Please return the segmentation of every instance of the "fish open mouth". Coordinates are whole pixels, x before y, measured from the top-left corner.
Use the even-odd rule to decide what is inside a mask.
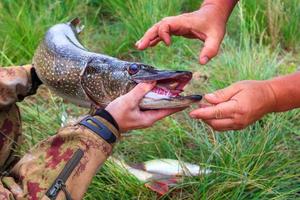
[[[192,76],[189,74],[184,73],[184,74],[179,73],[177,76],[170,78],[163,79],[161,80],[157,80],[157,84],[156,85],[150,92],[145,95],[145,98],[158,99],[167,99],[181,97],[180,94],[181,93],[184,91],[184,87],[188,84],[191,79]]]
[[[145,96],[140,106],[147,109],[175,108],[186,107],[193,103],[201,100],[203,96],[199,95],[181,96],[180,94],[184,91],[184,87],[189,83],[192,78],[192,73],[188,71],[164,71],[156,70],[155,73],[142,77],[142,76],[136,78],[136,81],[139,82],[156,81],[156,86],[149,92]]]

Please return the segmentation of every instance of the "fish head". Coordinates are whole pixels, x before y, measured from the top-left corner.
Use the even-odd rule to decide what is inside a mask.
[[[188,71],[170,70],[160,70],[148,65],[142,64],[138,64],[134,63],[128,67],[128,71],[131,75],[132,80],[137,83],[144,82],[151,82],[155,81],[156,83],[155,87],[151,91],[147,93],[141,101],[140,107],[144,109],[154,109],[173,108],[177,108],[186,107],[193,103],[201,100],[203,96],[199,95],[182,96],[180,95],[184,90],[185,86],[189,83],[192,78],[192,72]]]
[[[160,70],[152,66],[141,63],[133,62],[119,62],[102,65],[101,67],[90,67],[91,65],[87,66],[83,75],[83,80],[82,84],[88,96],[98,105],[106,105],[118,97],[127,93],[135,87],[139,83],[146,82],[157,82],[154,88],[144,96],[140,103],[140,107],[143,109],[152,109],[175,108],[186,107],[193,103],[201,100],[202,96],[200,95],[181,96],[180,93],[184,92],[184,87],[189,83],[192,77],[192,73],[188,71],[168,70]]]

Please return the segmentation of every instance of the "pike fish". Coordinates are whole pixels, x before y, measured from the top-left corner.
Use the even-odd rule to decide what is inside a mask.
[[[116,98],[130,91],[136,85],[141,82],[148,82],[157,81],[156,86],[140,101],[140,108],[145,109],[151,109],[174,108],[186,107],[193,103],[200,101],[203,96],[199,95],[181,96],[180,94],[185,86],[192,79],[192,73],[188,71],[159,70],[151,66],[142,63],[125,61],[105,55],[88,51],[80,42],[78,36],[83,29],[80,25],[80,20],[77,18],[69,22],[55,25],[49,29],[40,43],[35,53],[33,60],[33,64],[39,78],[46,86],[65,99],[80,106],[87,107],[94,106],[99,108],[104,107]]]

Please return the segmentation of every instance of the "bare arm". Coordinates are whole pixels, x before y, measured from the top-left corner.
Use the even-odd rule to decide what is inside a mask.
[[[274,93],[276,101],[275,107],[274,107],[273,111],[276,112],[286,111],[295,108],[299,108],[300,106],[300,72],[297,72],[292,74],[275,78],[269,81],[268,81]]]

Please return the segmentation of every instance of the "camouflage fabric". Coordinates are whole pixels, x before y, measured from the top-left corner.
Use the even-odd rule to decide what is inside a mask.
[[[0,172],[6,170],[9,164],[8,160],[12,161],[13,153],[13,149],[20,144],[21,140],[21,129],[20,114],[18,108],[15,104],[16,101],[22,100],[25,96],[31,92],[32,85],[30,75],[31,65],[25,65],[27,66],[18,67],[0,68]]]
[[[0,104],[1,109],[0,114],[1,135],[0,140],[1,143],[0,160],[1,171],[9,169],[7,173],[2,175],[0,180],[0,200],[13,199],[28,199],[32,200],[43,199],[82,199],[93,177],[99,168],[105,161],[112,152],[113,145],[108,143],[88,128],[76,122],[58,130],[57,134],[42,141],[34,147],[15,164],[12,166],[6,163],[11,163],[10,159],[13,154],[13,148],[14,144],[19,143],[21,133],[20,130],[20,117],[18,109],[14,102],[19,100],[18,95],[14,92],[19,91],[16,87],[6,86],[5,80],[0,80],[2,88],[12,88],[11,94],[6,101],[2,100]],[[120,136],[116,128],[104,119],[98,116],[92,116],[104,125],[118,138]],[[54,197],[50,197],[46,195],[54,189],[58,195]],[[28,90],[28,85],[24,84],[21,91],[23,98],[26,94],[23,89]],[[61,188],[55,184],[64,179],[65,176],[65,180]],[[22,80],[18,80],[24,83],[30,84],[30,81]],[[17,76],[16,79],[26,76]],[[14,69],[18,72],[19,68]]]
[[[18,108],[15,104],[11,105],[7,109],[0,111],[0,172],[3,171],[7,170],[7,169],[12,162],[16,160],[15,154],[13,150],[18,147],[21,143],[22,136],[21,133],[21,127],[20,116]]]

